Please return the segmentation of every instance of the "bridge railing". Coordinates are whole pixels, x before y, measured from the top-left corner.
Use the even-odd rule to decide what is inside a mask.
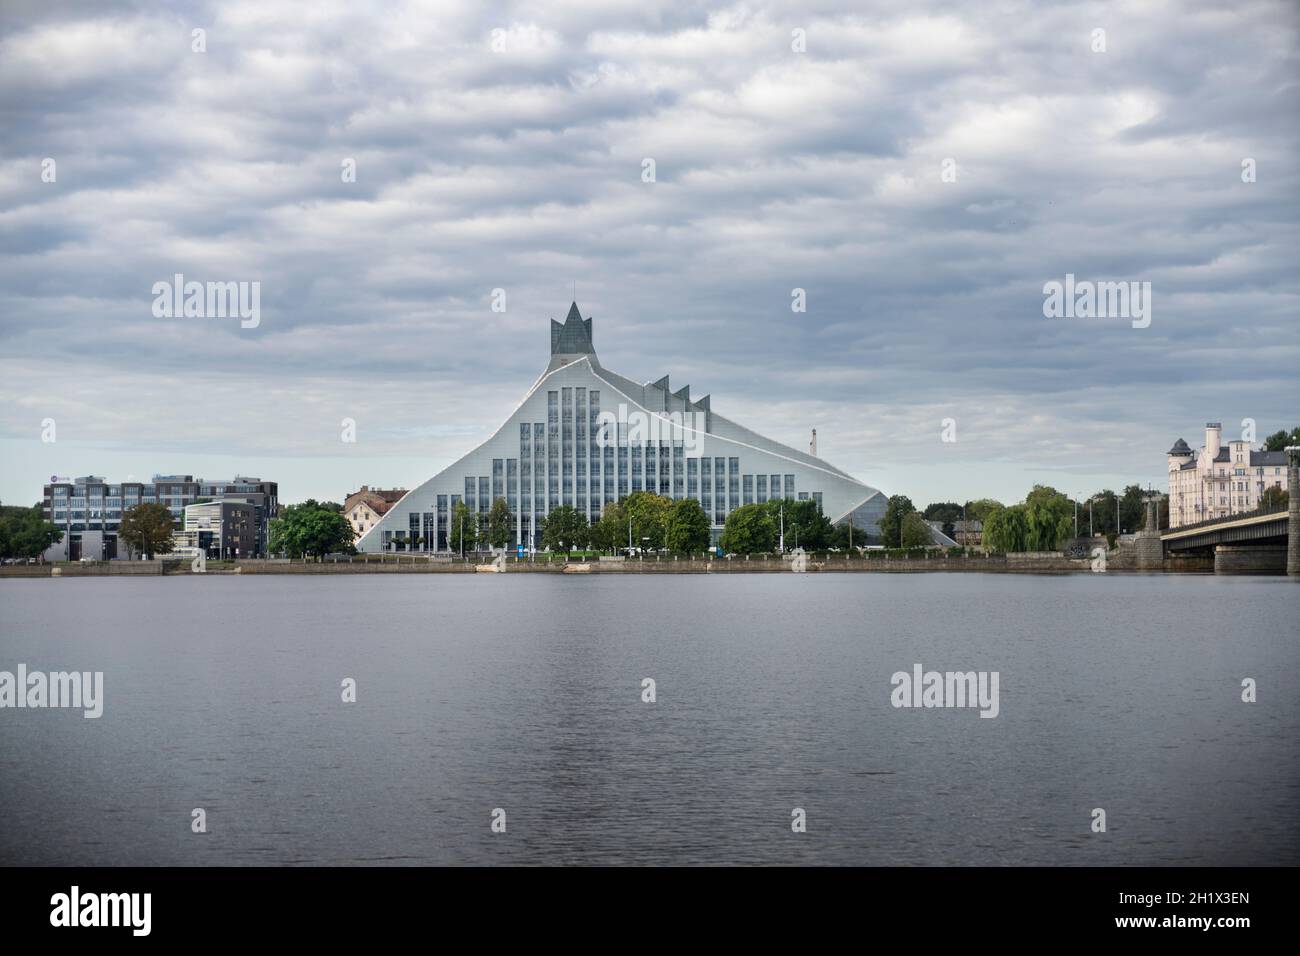
[[[1162,529],[1162,534],[1179,533],[1200,528],[1208,527],[1242,519],[1270,515],[1286,516],[1288,512],[1288,506],[1281,507],[1259,508],[1248,511],[1235,512],[1227,515],[1188,524]]]

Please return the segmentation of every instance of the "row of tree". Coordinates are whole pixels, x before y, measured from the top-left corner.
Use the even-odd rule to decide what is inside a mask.
[[[1052,512],[1057,523],[1068,509],[1070,537],[1074,532],[1074,500],[1048,486],[1036,486],[1023,504],[1009,507],[1023,509],[1010,516],[993,517],[1009,508],[1001,502],[989,498],[967,501],[964,505],[953,502],[938,502],[928,505],[923,513],[926,520],[942,522],[943,533],[955,538],[958,525],[962,520],[982,522],[987,536],[989,520],[993,520],[995,537],[1009,521],[1009,527],[1029,526],[1029,512],[1034,512],[1034,526],[1039,529],[1035,536],[1040,543],[1051,536],[1046,530],[1045,512]],[[1134,532],[1142,528],[1145,521],[1145,501],[1149,494],[1137,485],[1128,485],[1119,496],[1109,488],[1078,501],[1080,534],[1092,533],[1102,535]],[[1160,517],[1161,526],[1167,525],[1168,514],[1167,503],[1162,497]],[[1012,541],[1021,540],[1019,533],[1012,533]]]
[[[1007,505],[992,499],[969,500],[964,506],[953,502],[931,503],[922,513],[925,520],[943,522],[943,532],[953,538],[961,520],[982,522],[982,548],[993,552],[1056,551],[1077,534],[1081,536],[1091,534],[1108,536],[1139,531],[1145,526],[1145,502],[1151,494],[1136,485],[1126,486],[1120,495],[1109,489],[1077,501],[1049,486],[1035,485],[1023,503]],[[919,518],[906,496],[893,496],[880,527],[885,547],[912,547],[930,529]],[[1261,494],[1260,507],[1264,510],[1286,510],[1289,497],[1285,489],[1270,486]],[[1168,498],[1160,495],[1157,519],[1160,528],[1169,527]]]
[[[619,501],[606,505],[600,518],[583,538],[586,517],[563,507],[548,514],[543,525],[542,546],[563,550],[569,540],[598,550],[614,552],[626,548],[694,554],[709,549],[711,518],[696,499],[673,500],[651,492],[634,492]],[[835,528],[814,500],[775,499],[760,504],[753,503],[734,508],[727,516],[719,544],[728,553],[748,554],[776,552],[784,540],[785,549],[821,550],[846,544],[849,535],[847,527]]]
[[[711,518],[696,499],[674,500],[652,492],[638,491],[605,506],[595,523],[569,504],[555,507],[541,520],[540,543],[543,549],[567,552],[593,550],[613,553],[626,549],[688,553],[704,552],[710,545]],[[848,527],[833,527],[814,500],[775,500],[741,506],[728,514],[720,544],[726,551],[745,554],[777,551],[783,531],[787,550],[796,546],[809,550],[848,546]],[[477,513],[463,502],[457,502],[448,518],[448,549],[455,552],[470,551],[481,546],[503,549],[515,541],[515,517],[504,498],[497,498],[486,514]],[[419,536],[400,546],[418,548],[431,544]],[[857,545],[867,543],[860,534]]]
[[[995,552],[1050,551],[1059,549],[1076,534],[1076,514],[1079,534],[1108,535],[1139,530],[1145,522],[1144,507],[1148,493],[1136,485],[1128,485],[1120,496],[1107,489],[1078,502],[1051,486],[1035,485],[1023,502],[1009,506],[989,498],[967,501],[964,505],[953,502],[933,502],[923,511],[926,519],[941,522],[944,533],[954,537],[959,521],[981,522],[983,549]],[[1162,500],[1161,525],[1167,525],[1167,502]]]
[[[848,524],[837,527],[831,524],[815,500],[776,499],[760,504],[741,505],[727,516],[720,544],[727,553],[749,554],[775,552],[780,545],[783,532],[786,551],[796,547],[808,551],[847,547],[849,536]],[[864,536],[858,535],[857,546],[866,544]]]
[[[998,552],[1051,551],[1058,549],[1076,534],[1076,502],[1051,486],[1035,485],[1023,502],[1007,506],[993,499],[979,499],[960,504],[953,502],[934,502],[918,513],[909,497],[902,495],[891,496],[880,524],[882,543],[886,548],[913,548],[931,545],[933,537],[929,521],[942,522],[943,533],[956,539],[958,523],[964,520],[982,523],[982,544],[985,550]],[[1145,495],[1138,485],[1130,485],[1118,501],[1120,526],[1131,529],[1142,526]],[[1115,530],[1117,497],[1112,492],[1105,491],[1093,497],[1093,530],[1100,534]],[[1087,533],[1087,503],[1080,501],[1083,521],[1079,526],[1080,533]]]
[[[649,492],[634,492],[625,498],[605,506],[599,519],[592,524],[584,513],[569,505],[555,507],[541,520],[541,547],[552,551],[595,550],[613,552],[629,546],[642,549],[682,552],[704,551],[709,545],[710,519],[697,500],[691,499],[674,500]],[[497,549],[507,547],[514,541],[514,516],[504,498],[497,498],[486,515],[476,515],[462,502],[457,503],[449,519],[449,546],[452,551],[468,550],[480,543]]]

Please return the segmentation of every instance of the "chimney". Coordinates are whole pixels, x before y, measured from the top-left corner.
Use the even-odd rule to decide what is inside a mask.
[[[812,431],[811,439],[809,449],[809,454],[815,458],[817,455],[817,432],[815,428]]]
[[[1206,451],[1210,461],[1213,461],[1217,456],[1220,450],[1221,444],[1221,423],[1215,422],[1206,423],[1205,443]]]

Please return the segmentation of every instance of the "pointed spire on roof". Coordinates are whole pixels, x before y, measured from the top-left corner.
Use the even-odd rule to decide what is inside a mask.
[[[551,319],[551,355],[595,355],[592,333],[592,319],[582,319],[578,306],[573,301],[563,324]]]
[[[711,410],[711,395],[706,395],[693,402],[697,407],[707,411]]]
[[[669,381],[670,375],[666,375],[651,384],[650,387],[661,389],[668,392],[670,388]]]
[[[677,391],[672,393],[674,398],[682,399],[688,406],[690,402],[690,386],[687,385]]]

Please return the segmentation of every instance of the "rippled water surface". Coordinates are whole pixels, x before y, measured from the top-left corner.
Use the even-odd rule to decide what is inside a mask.
[[[1020,864],[1300,864],[1300,585],[1278,577],[924,574],[542,576],[519,574],[0,580],[0,670],[103,670],[106,702],[100,720],[61,710],[0,709],[0,861],[13,864],[458,864],[503,863]],[[893,709],[890,676],[919,662],[927,669],[999,671],[1000,715],[982,720],[974,709]],[[205,808],[209,833],[191,833],[191,809]],[[1258,703],[1241,702],[1241,680],[1258,680]],[[1090,833],[1091,810],[1106,809],[1107,833]],[[807,811],[807,833],[791,833],[792,808]],[[357,703],[341,702],[340,681],[357,680]],[[507,833],[489,830],[492,809],[506,810]],[[641,680],[656,680],[657,702],[641,702]]]

